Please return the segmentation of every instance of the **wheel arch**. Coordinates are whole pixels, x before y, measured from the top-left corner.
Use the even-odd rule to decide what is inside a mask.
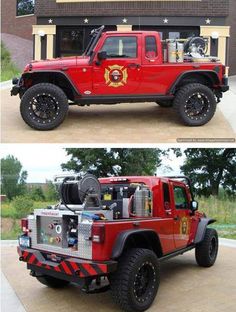
[[[158,234],[154,231],[150,229],[139,229],[135,230],[129,230],[121,232],[117,237],[115,241],[115,243],[112,250],[112,259],[116,259],[120,257],[124,251],[125,251],[130,248],[144,248],[152,250],[157,256],[157,257],[161,257],[163,254],[161,245],[160,240]]]
[[[24,81],[24,85],[26,89],[27,89],[32,86],[41,83],[51,83],[57,86],[62,89],[69,99],[73,101],[75,98],[75,96],[79,96],[79,93],[76,87],[66,73],[59,71],[33,71],[31,72],[23,73],[22,78]]]
[[[204,238],[205,233],[208,225],[212,224],[212,223],[216,222],[216,219],[208,218],[201,218],[199,223],[198,226],[197,231],[195,237],[194,243],[197,244],[201,242]]]
[[[169,91],[170,94],[174,94],[181,87],[187,84],[192,83],[201,83],[212,88],[213,88],[214,85],[220,84],[220,81],[216,71],[210,70],[194,70],[192,71],[188,71],[183,73],[178,76],[176,80],[172,85]]]

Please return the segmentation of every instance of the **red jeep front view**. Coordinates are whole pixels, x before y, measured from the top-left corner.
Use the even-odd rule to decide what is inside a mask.
[[[43,61],[34,61],[27,65],[20,79],[13,79],[13,88],[10,94],[15,95],[19,94],[21,101],[20,111],[23,119],[31,127],[38,130],[50,130],[61,124],[67,115],[69,105],[112,104],[138,102],[154,102],[164,107],[175,107],[183,123],[189,126],[201,126],[210,121],[214,115],[217,103],[222,98],[222,94],[229,89],[226,69],[217,58],[206,55],[207,45],[204,38],[191,38],[185,42],[177,41],[162,41],[158,32],[153,31],[103,32],[104,26],[92,31],[90,43],[82,56],[68,57]]]

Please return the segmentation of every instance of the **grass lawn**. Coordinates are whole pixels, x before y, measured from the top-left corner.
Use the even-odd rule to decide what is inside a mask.
[[[9,52],[6,48],[2,42],[1,43],[1,73],[0,82],[9,80],[18,75],[19,75],[20,71],[13,63],[11,60],[11,56]]]

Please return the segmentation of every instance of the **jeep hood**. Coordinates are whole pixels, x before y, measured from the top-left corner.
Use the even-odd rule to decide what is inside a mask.
[[[33,61],[25,66],[24,71],[25,72],[31,71],[50,70],[62,70],[60,69],[76,66],[83,66],[88,64],[89,58],[88,56],[73,56],[71,57],[66,57],[53,59],[47,60]]]

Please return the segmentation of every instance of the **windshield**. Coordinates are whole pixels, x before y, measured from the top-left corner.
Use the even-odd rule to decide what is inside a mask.
[[[105,27],[104,25],[100,27],[91,31],[91,35],[90,33],[91,38],[87,47],[85,50],[84,54],[82,55],[91,56],[93,51],[93,50],[95,47]]]

